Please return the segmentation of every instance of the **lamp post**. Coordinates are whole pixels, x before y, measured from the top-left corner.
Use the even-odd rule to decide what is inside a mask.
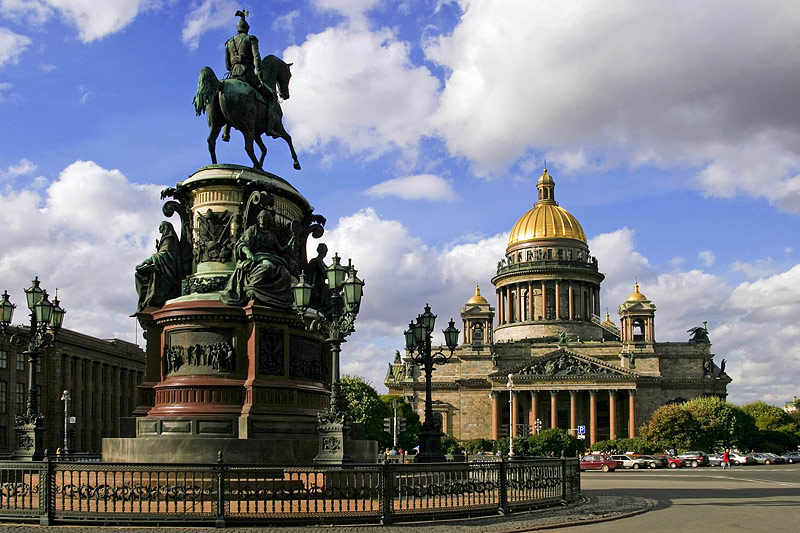
[[[446,363],[452,356],[458,342],[459,330],[455,328],[453,318],[449,323],[448,328],[444,330],[445,342],[450,352],[448,356],[441,351],[432,352],[431,337],[436,317],[431,311],[430,306],[426,304],[424,313],[418,316],[416,323],[410,323],[408,330],[404,332],[406,343],[406,347],[414,364],[421,367],[425,373],[426,396],[425,401],[425,419],[419,431],[420,450],[416,457],[415,462],[425,463],[436,462],[444,462],[445,458],[440,449],[441,431],[440,426],[434,418],[432,406],[431,379],[434,366]]]
[[[39,411],[39,401],[36,388],[36,363],[40,355],[39,350],[50,348],[62,325],[65,312],[56,296],[53,302],[49,301],[47,292],[40,287],[38,277],[35,277],[30,287],[24,290],[28,307],[30,311],[30,323],[28,331],[17,326],[9,339],[12,345],[25,348],[24,353],[27,357],[28,363],[27,371],[28,391],[25,413],[16,415],[15,420],[16,424],[15,431],[17,435],[17,447],[13,454],[15,458],[22,460],[39,460],[44,459],[43,434],[45,430],[43,416]],[[0,329],[5,337],[11,325],[15,305],[11,303],[6,290],[0,300]]]
[[[70,391],[64,389],[61,399],[64,403],[64,437],[62,451],[62,455],[66,456],[70,453],[69,444],[69,403],[71,399]]]
[[[508,377],[508,381],[506,385],[509,391],[509,451],[508,456],[512,457],[516,456],[513,450],[513,405],[513,389],[514,385],[513,380],[513,374],[509,372]]]
[[[347,267],[341,265],[339,255],[335,253],[331,264],[327,270],[328,286],[331,296],[331,308],[327,316],[318,313],[313,319],[308,327],[313,330],[321,331],[327,335],[326,341],[331,347],[331,397],[328,411],[319,413],[320,454],[313,460],[322,463],[339,463],[352,461],[345,451],[345,439],[349,429],[344,410],[340,384],[340,362],[341,344],[347,342],[345,338],[355,330],[354,323],[360,308],[364,282],[357,277],[357,271],[350,262]],[[311,301],[312,288],[301,273],[298,283],[293,286],[295,305],[304,321]]]

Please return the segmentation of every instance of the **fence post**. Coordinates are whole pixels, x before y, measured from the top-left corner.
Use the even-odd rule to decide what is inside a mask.
[[[381,521],[382,525],[390,525],[392,522],[392,516],[394,492],[394,469],[393,464],[387,461],[382,464],[381,475],[381,496],[382,500]]]
[[[51,503],[53,492],[53,466],[49,454],[45,450],[45,458],[39,470],[39,486],[40,496],[39,503],[40,517],[39,521],[40,525],[45,526],[51,525],[52,508]]]
[[[225,494],[224,490],[225,466],[223,462],[223,455],[222,451],[218,451],[217,463],[214,469],[216,476],[217,508],[215,527],[220,528],[226,528],[225,517]]]
[[[562,487],[562,494],[561,498],[562,502],[567,502],[567,471],[565,454],[563,448],[562,450],[560,459],[561,461],[561,465]]]
[[[509,514],[507,491],[508,486],[507,481],[508,467],[505,458],[501,458],[499,465],[499,481],[500,503],[499,513],[504,515]]]

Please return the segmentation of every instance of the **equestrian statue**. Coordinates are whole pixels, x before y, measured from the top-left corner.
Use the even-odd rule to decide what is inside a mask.
[[[262,169],[267,150],[261,138],[262,134],[285,140],[291,152],[294,169],[301,170],[291,137],[282,125],[282,110],[278,98],[285,100],[289,99],[290,64],[273,55],[260,57],[257,38],[249,33],[249,25],[246,20],[249,12],[242,10],[235,12],[240,19],[237,25],[237,34],[225,43],[227,76],[220,81],[210,67],[201,68],[194,104],[196,115],[206,112],[210,131],[207,141],[212,163],[216,164],[216,139],[223,128],[223,141],[229,141],[231,126],[243,133],[245,149],[255,168]],[[261,158],[256,158],[253,148],[254,141],[261,150]]]

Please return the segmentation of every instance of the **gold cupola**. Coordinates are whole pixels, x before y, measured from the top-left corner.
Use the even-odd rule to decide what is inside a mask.
[[[508,242],[509,246],[524,242],[554,239],[571,239],[586,243],[586,237],[584,231],[576,218],[566,210],[559,206],[554,197],[555,182],[545,167],[537,183],[538,197],[536,204],[517,221],[510,233]]]
[[[479,285],[476,283],[475,295],[467,301],[467,305],[485,305],[489,303],[480,293]]]
[[[649,301],[639,290],[638,282],[635,282],[634,288],[634,292],[625,300],[628,302],[642,302]]]

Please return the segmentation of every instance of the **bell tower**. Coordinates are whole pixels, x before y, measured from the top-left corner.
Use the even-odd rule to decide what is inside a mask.
[[[623,345],[623,351],[627,352],[632,350],[641,351],[652,351],[655,340],[654,315],[657,307],[639,291],[638,283],[634,283],[634,291],[618,309],[621,320],[621,338]]]
[[[465,306],[461,310],[461,315],[463,322],[463,344],[469,346],[478,351],[483,348],[490,347],[493,343],[493,330],[494,310],[486,299],[481,295],[479,286],[476,283],[475,295],[466,302]]]

